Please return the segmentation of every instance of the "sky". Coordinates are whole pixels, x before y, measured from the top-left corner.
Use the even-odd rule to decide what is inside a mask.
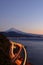
[[[4,31],[10,29],[11,28],[15,28],[24,32],[36,34],[43,34],[43,0],[0,0],[0,31]]]

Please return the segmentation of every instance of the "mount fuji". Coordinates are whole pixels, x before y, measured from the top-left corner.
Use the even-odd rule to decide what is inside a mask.
[[[14,28],[11,28],[5,32],[13,32],[25,34],[27,33],[21,31]]]
[[[34,38],[43,38],[43,35],[34,34],[30,33],[26,33],[18,30],[14,28],[11,28],[3,32],[0,32],[1,33],[8,37],[23,37]]]

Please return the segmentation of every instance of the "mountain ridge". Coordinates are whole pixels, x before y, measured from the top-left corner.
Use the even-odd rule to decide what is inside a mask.
[[[7,36],[11,36],[12,37],[17,36],[21,37],[19,36],[26,37],[40,37],[38,38],[43,37],[43,35],[34,34],[30,33],[26,33],[18,30],[14,28],[9,28],[11,29],[6,30],[8,31],[0,32]]]

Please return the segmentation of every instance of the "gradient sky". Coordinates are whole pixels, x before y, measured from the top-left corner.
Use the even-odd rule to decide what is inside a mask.
[[[4,31],[9,29],[10,28],[15,28],[28,33],[42,34],[43,34],[43,0],[0,0],[0,31]]]

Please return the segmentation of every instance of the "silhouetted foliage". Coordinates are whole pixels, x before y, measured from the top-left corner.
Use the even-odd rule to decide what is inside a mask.
[[[0,34],[0,65],[13,65],[11,62],[11,60],[9,56],[9,51],[10,45],[11,45],[9,40],[2,34]]]

